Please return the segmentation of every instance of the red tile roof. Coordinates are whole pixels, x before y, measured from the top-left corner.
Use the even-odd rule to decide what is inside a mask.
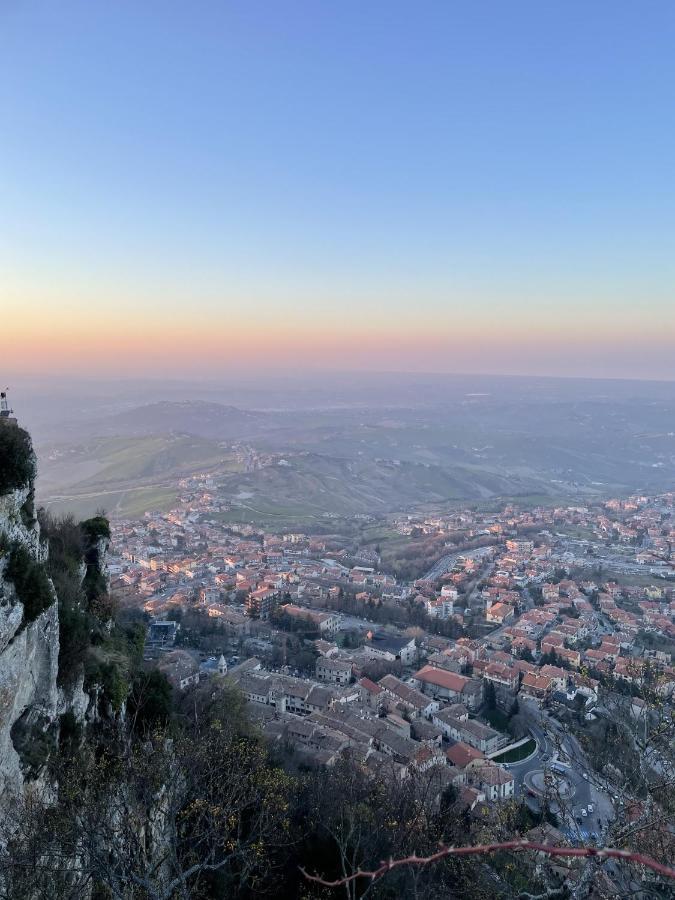
[[[482,752],[462,742],[457,742],[446,751],[446,756],[450,763],[458,768],[463,769],[467,764],[473,760],[486,758]]]
[[[454,692],[460,693],[470,680],[467,677],[442,669],[431,666],[425,666],[414,675],[414,679],[424,682],[432,684]]]

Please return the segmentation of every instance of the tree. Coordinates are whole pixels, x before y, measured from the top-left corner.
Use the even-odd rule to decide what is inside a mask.
[[[30,436],[26,431],[18,427],[10,426],[0,427],[0,495],[7,493],[12,490],[26,486],[34,480],[36,473],[36,466]]]
[[[23,615],[24,623],[33,621],[54,603],[56,598],[44,564],[40,560],[36,560],[22,544],[17,541],[11,544],[9,548],[9,557],[5,572],[5,578],[13,583],[18,598],[23,605]]]
[[[143,734],[150,729],[167,726],[172,712],[172,687],[164,674],[157,669],[152,669],[148,672],[141,672],[133,680],[128,700],[128,711],[132,728]]]
[[[405,780],[398,777],[395,764],[384,764],[372,772],[347,755],[342,757],[330,770],[310,775],[306,781],[300,803],[307,826],[307,835],[298,852],[306,868],[321,872],[324,877],[348,878],[371,861],[391,858],[412,853],[432,852],[442,840],[458,840],[465,835],[462,819],[449,814],[455,791],[441,776],[442,770],[432,769],[425,773],[412,772]],[[377,881],[351,880],[341,886],[341,895],[348,900],[370,897],[448,897],[458,895],[467,898],[494,897],[492,886],[485,885],[478,867],[454,862],[448,866],[424,869],[409,867],[393,874],[386,886],[380,886]]]
[[[34,791],[22,800],[5,822],[0,863],[0,897],[9,898],[86,896],[88,884],[119,900],[140,897],[157,900],[203,896],[228,897],[262,889],[277,865],[276,851],[287,838],[287,815],[292,779],[270,764],[266,749],[258,739],[238,734],[227,721],[205,720],[198,714],[188,727],[173,732],[162,729],[125,749],[124,745],[96,746],[89,741],[72,762],[62,759],[55,774],[59,787],[58,804]]]

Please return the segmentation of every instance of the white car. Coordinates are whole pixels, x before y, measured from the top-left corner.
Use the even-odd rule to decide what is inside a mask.
[[[588,814],[586,809],[584,808],[582,808],[581,812],[581,816],[583,817],[587,817]]]
[[[588,775],[585,771],[584,773],[583,771],[582,776],[584,780],[588,780]]]
[[[593,813],[594,811],[594,805],[591,803],[589,803],[587,807],[588,814],[589,813]]]

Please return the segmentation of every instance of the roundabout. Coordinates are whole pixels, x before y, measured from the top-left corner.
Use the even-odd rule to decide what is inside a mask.
[[[548,795],[562,801],[568,801],[576,795],[576,787],[568,774],[554,771],[550,769],[536,769],[527,773],[524,778],[524,783],[527,789],[537,796]]]

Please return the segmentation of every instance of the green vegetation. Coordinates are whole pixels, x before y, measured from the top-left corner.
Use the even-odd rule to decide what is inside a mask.
[[[86,573],[83,582],[83,588],[89,602],[92,603],[104,594],[107,589],[106,581],[104,575],[93,565],[88,565]]]
[[[43,501],[50,513],[56,517],[72,514],[80,518],[93,516],[104,503],[107,510],[116,515],[129,518],[141,518],[146,511],[166,511],[175,506],[178,493],[176,487],[158,487],[148,486],[92,493],[74,494],[65,499]]]
[[[81,584],[85,542],[81,529],[71,516],[57,521],[42,510],[39,514],[42,535],[49,543],[48,571],[55,588],[59,604],[59,667],[58,680],[60,685],[69,685],[81,672],[90,639],[91,625],[86,598]]]
[[[55,598],[49,578],[43,564],[35,560],[27,549],[20,542],[13,542],[9,548],[9,559],[5,574],[6,579],[13,583],[18,598],[24,606],[23,624],[33,621],[43,612],[51,606]]]
[[[507,763],[514,763],[525,759],[535,752],[537,745],[535,739],[530,739],[518,747],[493,757],[492,758],[494,762],[502,764]]]
[[[36,466],[30,436],[26,431],[16,426],[2,425],[0,429],[0,495],[25,486],[34,480],[36,473]]]
[[[316,640],[321,636],[319,628],[309,617],[298,617],[290,616],[280,608],[276,608],[270,615],[270,623],[276,628],[288,633],[298,633],[308,640]],[[284,602],[290,602],[290,594]]]
[[[662,633],[650,632],[640,629],[637,634],[636,639],[636,644],[647,649],[652,650],[661,651],[672,655],[675,654],[675,640]]]
[[[490,680],[488,680],[484,687],[484,702],[487,714],[493,714],[497,712],[496,705],[496,693],[494,683]],[[490,720],[490,721],[492,725],[492,720]]]
[[[178,479],[196,472],[212,471],[217,474],[234,472],[239,468],[234,456],[215,441],[191,435],[156,435],[152,436],[99,439],[69,448],[66,456],[41,459],[41,481],[43,501],[54,515],[75,514],[81,517],[93,516],[102,505],[112,513],[130,517],[140,517],[146,510],[168,510],[176,503]],[[50,500],[55,494],[63,499]]]
[[[145,479],[153,480],[170,476],[178,477],[191,471],[202,470],[217,466],[226,455],[217,442],[192,435],[166,435],[104,439],[81,448],[80,457],[82,462],[95,460],[100,470],[81,482],[81,486],[90,490],[96,487],[108,487],[115,484],[120,485]]]
[[[540,665],[547,665],[556,666],[568,670],[570,669],[570,663],[564,658],[558,655],[554,650],[551,650],[541,655],[540,660]]]
[[[115,513],[120,516],[131,518],[139,518],[147,511],[167,511],[175,506],[178,496],[178,492],[175,486],[167,487],[156,486],[123,491],[110,497],[106,496],[106,501],[114,505]]]
[[[111,536],[110,524],[107,518],[100,514],[80,522],[80,528],[87,541],[94,542],[100,539],[105,539],[109,540]]]
[[[509,716],[497,707],[491,709],[489,708],[483,711],[482,715],[493,728],[503,733],[507,733],[509,720]]]
[[[133,680],[128,700],[128,713],[135,729],[141,733],[146,732],[158,727],[166,727],[171,719],[173,703],[173,694],[172,687],[163,673],[156,669],[146,672],[138,671]]]
[[[108,593],[107,583],[101,571],[96,544],[111,533],[108,520],[102,515],[78,524],[71,516],[58,520],[42,510],[40,516],[42,532],[49,543],[48,572],[53,582],[59,602],[60,641],[58,683],[63,686],[71,686],[84,672],[85,686],[99,685],[101,692],[99,698],[104,709],[107,702],[116,713],[120,710],[141,667],[144,639],[144,625],[138,622],[124,626],[115,620],[115,606]]]
[[[102,628],[94,629],[85,659],[85,686],[99,685],[102,690],[99,700],[104,704],[108,702],[116,713],[120,711],[131,690],[134,681],[141,670],[145,632],[144,626],[139,622],[125,627],[114,621]]]
[[[177,697],[165,726],[139,728],[139,716],[127,716],[128,733],[102,723],[82,735],[74,721],[61,720],[61,751],[50,764],[59,792],[43,807],[37,799],[26,808],[21,826],[13,835],[10,852],[0,845],[0,862],[8,896],[84,897],[92,884],[98,897],[221,898],[247,900],[265,896],[316,898],[329,897],[325,890],[306,881],[300,870],[301,865],[332,878],[386,858],[433,852],[440,843],[479,842],[488,823],[464,817],[456,806],[458,794],[434,773],[413,773],[402,781],[386,766],[374,772],[345,755],[331,768],[310,772],[291,751],[279,745],[271,751],[250,721],[240,692],[226,680],[201,685]],[[484,864],[469,860],[449,860],[422,869],[400,868],[368,892],[374,898],[461,896],[469,900],[492,896]],[[505,806],[503,828],[529,828],[531,819]],[[163,830],[158,840],[148,841],[146,823],[161,810]],[[152,689],[166,695],[158,681]],[[39,852],[40,866],[30,865]]]
[[[73,712],[69,709],[59,718],[59,747],[62,754],[70,756],[77,751],[82,741],[84,735],[82,726],[78,722]]]

